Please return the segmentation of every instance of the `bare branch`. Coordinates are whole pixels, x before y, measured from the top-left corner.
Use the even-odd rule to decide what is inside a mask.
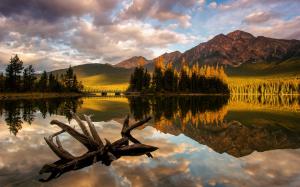
[[[134,144],[126,146],[120,148],[118,151],[118,153],[122,156],[138,156],[154,151],[158,149],[158,148],[153,146],[142,144]]]
[[[136,144],[141,144],[141,142],[135,138],[130,134],[127,134],[128,139],[132,142]],[[145,154],[150,158],[153,158],[152,154],[150,152],[148,153]]]
[[[44,138],[46,142],[53,152],[60,158],[64,160],[71,160],[75,158],[70,154],[66,154],[66,153],[61,151],[53,142],[52,139],[46,138],[46,137]]]
[[[130,131],[146,123],[151,120],[151,117],[147,117],[147,118],[136,123],[128,127],[124,132],[124,134],[130,133]]]
[[[76,120],[78,124],[82,130],[83,134],[90,138],[92,138],[85,125],[81,119],[80,119],[78,115],[71,111],[70,112],[75,120]]]
[[[127,115],[124,121],[123,126],[121,132],[122,136],[124,134],[129,125],[129,115]]]
[[[73,155],[63,148],[58,135],[57,137],[56,135],[56,142],[58,146],[58,148],[62,153],[68,157],[68,158],[73,159],[75,158]]]
[[[90,139],[84,135],[80,133],[71,127],[61,122],[56,120],[52,120],[50,123],[50,124],[54,124],[58,126],[62,129],[68,133],[74,138],[84,145],[89,150],[97,150],[98,146],[98,145],[94,140]]]
[[[84,117],[88,124],[89,128],[94,140],[102,147],[104,146],[102,141],[96,130],[94,125],[92,121],[91,120],[90,116],[84,115]]]
[[[121,132],[122,138],[112,143],[109,140],[105,139],[105,146],[98,134],[94,125],[89,116],[83,115],[89,126],[90,134],[84,124],[77,115],[73,113],[74,118],[78,123],[82,130],[83,134],[75,130],[75,129],[64,123],[53,119],[50,123],[59,126],[62,130],[44,139],[54,153],[61,159],[51,164],[47,164],[40,170],[40,174],[47,173],[51,173],[47,179],[41,179],[41,181],[48,181],[54,178],[58,177],[64,173],[72,170],[76,170],[90,165],[96,162],[100,161],[107,166],[111,164],[112,161],[116,160],[122,156],[137,156],[145,154],[149,157],[153,156],[149,153],[156,150],[159,148],[152,146],[143,144],[132,136],[130,133],[133,129],[138,127],[144,124],[149,121],[151,117],[145,119],[130,126],[129,125],[129,116],[126,117],[124,121],[123,127]],[[64,132],[66,132],[85,146],[89,150],[81,156],[77,157],[74,156],[64,149],[58,135]],[[56,137],[56,145],[53,141],[53,137]],[[129,140],[134,143],[131,145],[129,145]],[[91,132],[92,138],[90,135]]]

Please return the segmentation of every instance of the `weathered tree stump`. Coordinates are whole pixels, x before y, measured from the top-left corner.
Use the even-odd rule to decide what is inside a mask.
[[[39,173],[42,174],[47,173],[51,173],[47,179],[39,179],[44,182],[58,177],[64,173],[68,172],[72,170],[77,170],[88,166],[100,161],[107,166],[111,164],[112,161],[116,160],[122,156],[139,156],[145,154],[149,157],[153,157],[150,152],[157,150],[159,148],[152,146],[143,144],[136,139],[130,134],[131,130],[132,130],[144,124],[149,121],[152,117],[149,117],[136,123],[132,125],[129,125],[129,116],[127,116],[123,124],[123,129],[122,127],[121,134],[122,138],[112,143],[105,138],[105,145],[102,140],[98,134],[92,121],[90,116],[84,115],[85,120],[88,124],[89,130],[88,129],[83,121],[79,118],[77,114],[71,112],[72,116],[76,120],[82,131],[82,133],[75,130],[75,129],[64,123],[56,120],[51,120],[50,124],[59,126],[62,130],[49,136],[44,138],[46,142],[50,148],[60,159],[53,163],[49,164],[45,164],[41,169]],[[84,154],[80,156],[76,157],[63,148],[58,135],[65,132],[70,135],[86,147],[88,151]],[[56,144],[52,139],[55,137]],[[134,144],[129,144],[130,141]]]

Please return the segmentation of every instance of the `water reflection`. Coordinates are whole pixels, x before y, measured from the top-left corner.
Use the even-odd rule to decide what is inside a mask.
[[[3,116],[7,126],[9,127],[9,131],[13,134],[16,135],[22,128],[23,121],[31,124],[35,118],[36,112],[40,112],[43,118],[45,118],[49,115],[57,114],[66,116],[67,119],[70,120],[71,116],[69,112],[71,110],[76,113],[77,108],[83,103],[82,99],[78,98],[56,98],[54,99],[35,99],[29,100],[31,99],[11,100],[0,100],[0,116]]]
[[[199,117],[199,120],[204,120],[201,115],[207,112],[213,112],[205,119],[210,120],[209,117],[214,118],[215,114],[222,110],[222,109],[228,102],[229,96],[193,96],[185,97],[187,96],[177,97],[128,97],[131,112],[136,119],[140,119],[151,114],[154,116],[155,121],[161,121],[162,119],[171,120],[178,117],[184,122],[189,120],[189,118],[193,118],[193,121],[195,117]],[[217,117],[214,121],[217,123],[222,120]]]
[[[159,98],[137,97],[133,97],[129,98],[130,107],[133,114],[137,119],[152,114],[154,117],[154,122],[152,126],[162,132],[175,135],[183,134],[200,143],[208,146],[218,153],[227,153],[236,157],[240,157],[248,155],[255,151],[262,151],[278,149],[295,149],[300,147],[300,133],[289,128],[284,124],[276,123],[275,119],[264,122],[268,124],[261,125],[260,123],[243,124],[243,119],[239,121],[233,119],[227,118],[229,110],[227,103],[229,98],[217,96],[215,97],[163,97]],[[298,100],[293,100],[286,99],[288,105]],[[267,102],[268,104],[273,103],[282,105],[283,102]],[[258,114],[256,120],[261,118]],[[233,98],[231,101],[237,102]],[[269,119],[266,116],[264,120]],[[292,119],[284,119],[287,121]],[[263,103],[257,102],[261,105]]]
[[[300,179],[300,143],[299,108],[300,104],[298,98],[263,98],[257,99],[252,97],[240,98],[243,96],[227,98],[219,97],[179,97],[142,98],[138,97],[128,98],[83,98],[62,103],[54,110],[44,109],[49,107],[50,103],[35,100],[12,103],[12,101],[1,101],[0,150],[0,186],[200,186],[298,186]],[[42,139],[60,130],[48,124],[53,118],[74,126],[75,122],[65,117],[64,109],[72,105],[79,114],[91,114],[97,130],[101,136],[113,141],[119,138],[123,120],[126,115],[131,112],[136,119],[140,119],[148,115],[153,116],[154,120],[150,122],[144,127],[134,131],[133,135],[143,143],[159,147],[153,154],[154,160],[145,156],[137,157],[121,157],[109,167],[96,164],[83,169],[70,172],[45,184],[38,183],[39,176],[38,172],[45,163],[50,163],[57,159]],[[86,150],[69,136],[64,134],[61,137],[62,144],[73,154],[77,156],[84,154]],[[23,127],[14,137],[7,128],[7,119],[8,111],[18,120],[12,120],[14,125],[16,121],[23,121]],[[18,107],[10,107],[14,105]],[[27,125],[30,121],[31,125]]]
[[[51,123],[59,126],[62,130],[51,135],[47,138],[45,140],[49,147],[60,159],[50,164],[45,164],[41,169],[39,174],[51,173],[46,179],[41,178],[40,181],[47,182],[64,174],[73,170],[78,170],[92,165],[99,162],[107,166],[110,166],[112,162],[124,156],[140,156],[146,154],[149,158],[153,158],[151,153],[159,148],[149,145],[143,144],[131,135],[131,131],[138,127],[143,125],[149,121],[152,117],[149,117],[134,124],[130,125],[129,122],[129,116],[126,117],[121,132],[122,138],[119,139],[111,143],[106,139],[104,144],[89,116],[84,116],[88,124],[88,129],[84,123],[76,113],[71,112],[72,116],[77,122],[82,131],[82,133],[64,123],[57,120],[52,120]],[[63,147],[58,136],[65,132],[67,133],[87,148],[87,152],[80,156],[75,156]],[[56,144],[53,140],[54,136],[56,139]],[[129,142],[134,143],[129,145]]]

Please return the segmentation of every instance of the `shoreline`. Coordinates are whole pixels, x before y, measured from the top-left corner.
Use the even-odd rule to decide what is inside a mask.
[[[24,93],[0,93],[0,100],[4,100],[21,99],[35,99],[52,98],[70,97],[79,97],[88,96],[88,94],[82,93],[78,93],[70,92],[72,93],[65,92],[59,93],[61,92],[48,92],[50,93],[44,92],[46,93],[40,92],[26,92]]]
[[[165,93],[160,93],[162,92],[156,93],[149,93],[133,92],[127,93],[129,92],[125,93],[124,92],[124,96],[230,96],[230,94],[217,93],[211,94],[213,93],[169,93],[171,92]]]

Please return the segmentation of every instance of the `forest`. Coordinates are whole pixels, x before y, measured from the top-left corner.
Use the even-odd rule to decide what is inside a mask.
[[[196,64],[191,67],[188,66],[187,63],[183,62],[180,70],[175,69],[171,62],[165,65],[162,58],[158,58],[158,59],[155,63],[154,71],[151,75],[141,64],[136,68],[131,76],[129,86],[127,92],[157,93],[189,93],[220,94],[229,94],[229,88],[227,82],[227,76],[224,71],[223,67],[203,66],[201,67]]]
[[[148,72],[146,68],[141,64],[136,68],[130,78],[129,86],[126,92],[155,93],[192,93],[215,94],[217,93],[222,94],[243,95],[247,94],[254,95],[296,95],[300,94],[300,80],[296,78],[283,79],[281,78],[250,78],[228,77],[223,66],[211,66],[207,65],[199,66],[197,63],[189,67],[183,60],[180,70],[173,67],[172,62],[165,65],[162,58],[155,61],[155,65],[153,73]]]
[[[82,84],[77,79],[77,77],[73,70],[71,65],[64,74],[58,75],[54,75],[51,73],[48,74],[45,70],[40,76],[36,73],[32,65],[29,65],[26,67],[23,66],[23,61],[16,55],[11,58],[5,70],[5,73],[0,73],[0,92],[80,92],[83,88]]]
[[[266,95],[295,95],[300,94],[300,80],[296,78],[285,79],[275,78],[271,79],[252,79],[254,80],[246,79],[233,79],[229,81],[229,85],[230,91],[233,94],[237,94]]]

